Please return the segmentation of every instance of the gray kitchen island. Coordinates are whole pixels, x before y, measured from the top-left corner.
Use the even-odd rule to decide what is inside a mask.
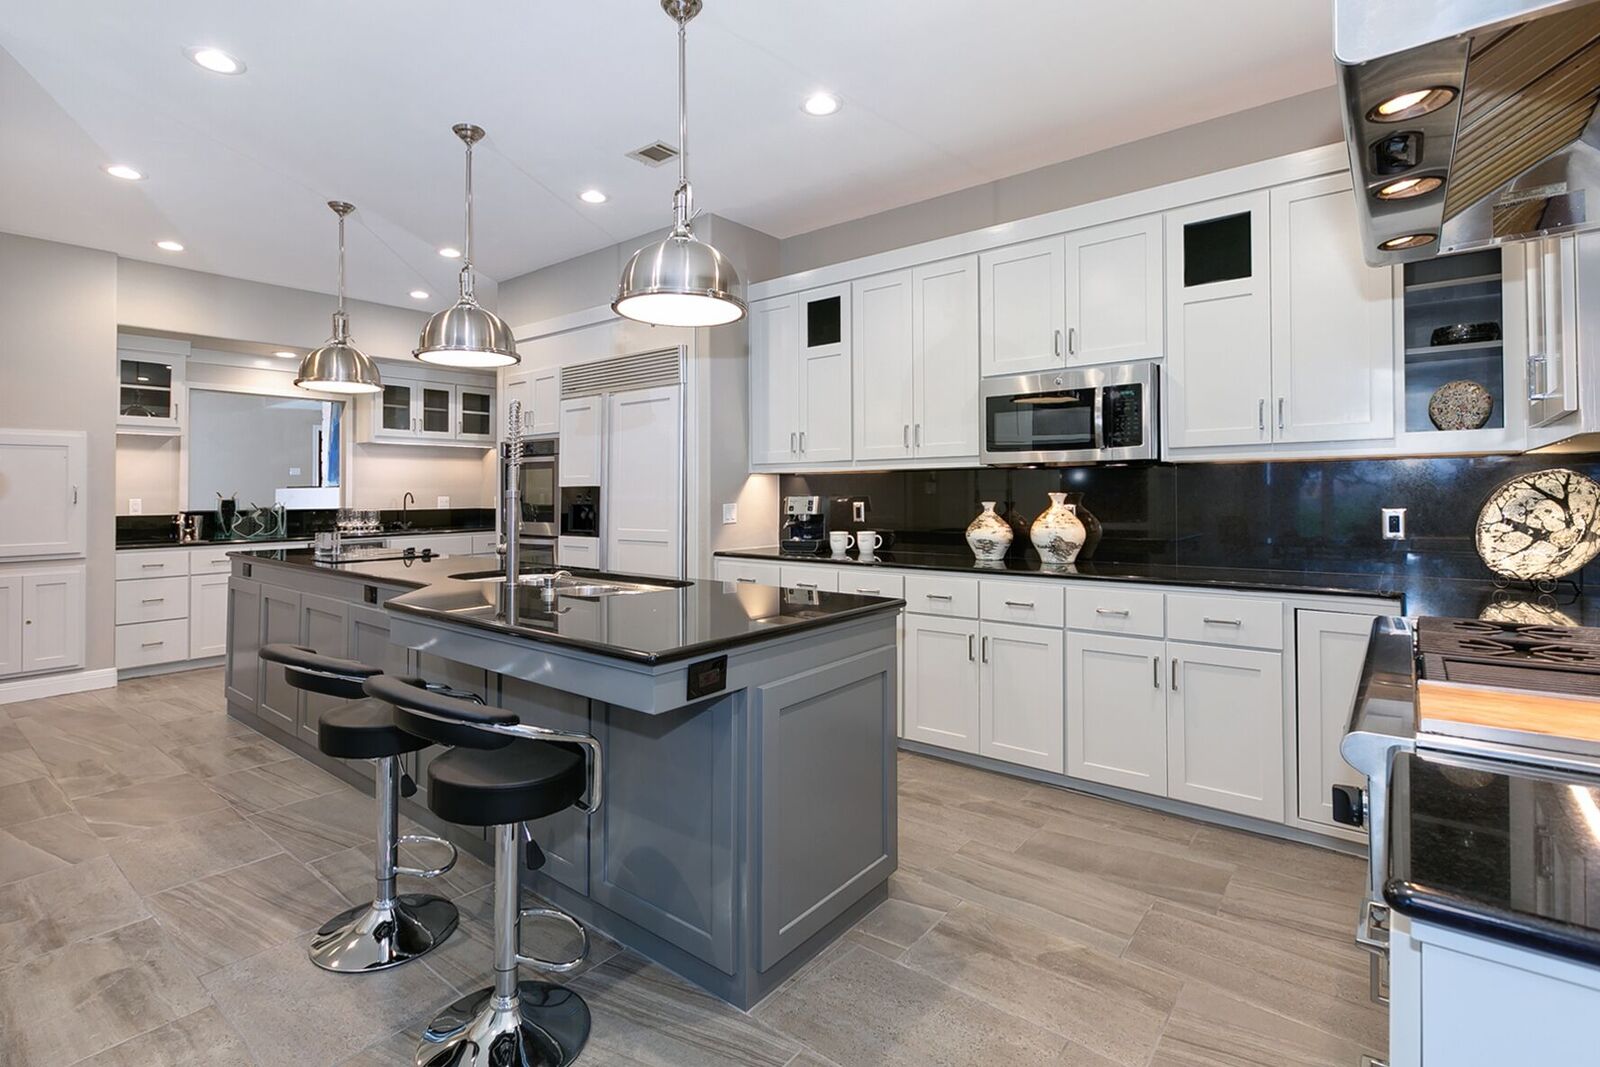
[[[262,643],[292,642],[473,692],[529,723],[593,734],[604,748],[604,803],[593,817],[572,809],[532,826],[548,862],[525,883],[580,920],[741,1008],[748,1008],[885,898],[896,860],[896,620],[901,600],[747,584],[580,574],[552,595],[522,584],[509,599],[492,557],[394,559],[328,563],[302,550],[235,555],[229,584],[227,684],[228,713],[348,779],[371,768],[324,758],[315,748],[317,722],[337,701],[289,687],[279,666],[258,659]],[[407,758],[420,792],[402,803],[402,812],[487,859],[490,845],[471,828],[453,827],[434,818],[426,806],[427,762],[436,747]]]

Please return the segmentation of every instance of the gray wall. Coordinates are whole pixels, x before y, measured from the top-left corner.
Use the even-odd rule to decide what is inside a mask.
[[[116,370],[117,297],[117,259],[109,253],[0,233],[0,351],[0,426],[20,429],[79,430],[88,432],[88,499],[86,668],[99,669],[114,666],[114,509],[115,425],[118,397]]]

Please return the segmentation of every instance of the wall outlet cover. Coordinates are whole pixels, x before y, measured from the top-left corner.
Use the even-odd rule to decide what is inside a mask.
[[[289,476],[296,477],[301,475],[302,471],[301,467],[290,467],[288,472]]]
[[[129,515],[142,515],[142,498],[130,498],[128,503],[129,507]]]
[[[437,496],[437,502],[436,507],[443,509],[450,507],[450,496]]]
[[[852,521],[858,523],[866,521],[866,500],[851,500]]]
[[[1406,536],[1406,508],[1381,508],[1381,528],[1383,540],[1404,540]]]
[[[724,503],[722,506],[722,523],[726,525],[736,524],[738,520],[737,515],[737,503]]]

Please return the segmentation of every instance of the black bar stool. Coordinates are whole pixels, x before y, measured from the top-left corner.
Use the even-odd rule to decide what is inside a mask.
[[[287,682],[294,688],[353,701],[327,712],[318,723],[318,747],[323,754],[340,759],[369,759],[375,763],[375,795],[377,814],[374,899],[337,915],[319,928],[310,948],[310,960],[321,968],[342,973],[359,973],[392,967],[425,954],[446,940],[458,925],[458,907],[444,898],[429,894],[396,894],[396,875],[436,878],[451,870],[458,856],[454,845],[438,836],[398,834],[398,799],[416,792],[415,782],[402,773],[399,756],[429,747],[430,740],[405,732],[396,724],[394,708],[366,695],[362,684],[382,671],[359,662],[319,655],[311,649],[285,644],[272,644],[260,648],[260,659],[284,665]],[[401,844],[440,844],[451,851],[447,862],[439,868],[420,869],[397,866],[397,846]]]
[[[595,738],[521,723],[514,715],[427,690],[409,680],[380,675],[366,680],[367,694],[394,706],[397,723],[406,731],[455,748],[429,763],[428,802],[432,812],[452,823],[493,827],[495,847],[494,935],[494,984],[451,1003],[428,1027],[417,1052],[416,1067],[557,1067],[573,1062],[587,1041],[591,1013],[582,998],[570,988],[542,981],[518,981],[519,963],[557,974],[576,969],[586,958],[590,947],[586,930],[575,919],[553,908],[520,908],[521,867],[537,870],[545,860],[526,823],[574,806],[590,814],[600,805],[603,777],[601,748]],[[520,954],[520,920],[531,915],[564,921],[577,930],[581,947],[573,960],[549,961]]]

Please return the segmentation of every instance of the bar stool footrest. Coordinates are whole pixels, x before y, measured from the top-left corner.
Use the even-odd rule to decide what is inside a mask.
[[[520,947],[520,920],[530,917],[555,919],[570,925],[578,934],[580,941],[579,953],[572,959],[565,961],[552,961],[525,955],[518,951],[516,957],[518,963],[553,973],[565,973],[578,967],[588,958],[591,946],[587,929],[573,917],[557,909],[541,907],[520,908],[518,932],[518,943]]]
[[[418,834],[404,834],[397,838],[397,844],[430,845],[439,845],[449,850],[449,858],[442,866],[431,868],[416,868],[396,866],[395,870],[397,874],[417,878],[430,879],[440,877],[452,870],[459,858],[459,851],[453,843],[439,836]]]

